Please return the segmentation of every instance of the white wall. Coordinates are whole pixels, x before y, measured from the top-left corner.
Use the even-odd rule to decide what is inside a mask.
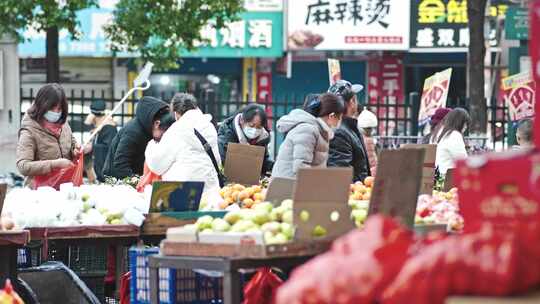
[[[3,82],[0,88],[1,99],[3,100],[3,106],[0,110],[0,174],[10,172],[16,172],[15,157],[17,140],[17,136],[20,123],[19,94],[19,61],[17,53],[17,44],[5,37],[0,37],[0,52],[3,57],[3,64],[0,78]]]

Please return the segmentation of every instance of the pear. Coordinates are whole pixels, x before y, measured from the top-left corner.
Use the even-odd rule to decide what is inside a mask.
[[[291,199],[287,199],[285,200],[281,203],[281,207],[285,208],[286,209],[293,209],[293,200]]]
[[[263,232],[267,232],[268,231],[273,233],[274,234],[280,232],[281,228],[281,227],[280,223],[273,221],[274,222],[269,222],[264,224],[260,227]]]
[[[238,211],[230,211],[232,212],[228,212],[224,217],[224,220],[228,222],[231,225],[233,225],[241,219],[241,213]]]
[[[196,223],[198,226],[199,231],[202,231],[206,229],[211,229],[212,227],[213,217],[208,215],[207,215],[200,217],[196,222]]]
[[[258,225],[262,225],[270,221],[270,217],[268,212],[260,210],[256,210],[253,217],[252,221],[256,224]]]
[[[280,226],[281,233],[285,235],[286,236],[288,240],[292,240],[292,239],[294,235],[294,229],[292,225],[288,223],[281,223]]]
[[[282,222],[288,223],[291,224],[293,223],[293,212],[292,210],[288,210],[284,212],[282,218]]]
[[[225,232],[229,230],[231,226],[230,225],[228,222],[223,219],[219,218],[217,218],[213,220],[212,225],[212,230],[218,232]]]
[[[273,205],[269,202],[260,202],[262,203],[255,204],[252,209],[258,211],[263,211],[269,214],[272,210],[273,209]]]

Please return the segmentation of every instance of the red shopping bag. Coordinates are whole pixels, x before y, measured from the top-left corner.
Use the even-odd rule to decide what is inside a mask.
[[[49,174],[43,175],[34,176],[32,188],[36,189],[43,186],[49,186],[59,190],[61,184],[72,182],[76,186],[80,186],[83,181],[83,174],[84,168],[83,155],[82,152],[78,159],[74,161],[73,165],[67,168],[57,169],[52,170]]]
[[[131,272],[127,272],[121,277],[120,290],[120,304],[129,304],[130,302],[130,290]]]
[[[154,182],[157,181],[161,181],[161,176],[154,173],[150,170],[146,163],[144,165],[143,177],[142,175],[141,177],[138,184],[137,184],[136,188],[138,192],[143,192],[146,185],[150,185]]]
[[[274,296],[279,286],[281,286],[283,282],[275,273],[273,273],[270,267],[263,267],[265,268],[260,268],[254,276],[244,288],[244,299],[243,304],[274,304]]]

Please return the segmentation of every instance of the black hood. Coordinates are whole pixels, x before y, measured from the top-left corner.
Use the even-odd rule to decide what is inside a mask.
[[[150,134],[152,133],[152,125],[155,116],[159,111],[163,109],[167,110],[170,106],[168,104],[161,100],[153,97],[145,96],[138,102],[136,110],[136,118],[141,125],[143,126],[144,130]]]

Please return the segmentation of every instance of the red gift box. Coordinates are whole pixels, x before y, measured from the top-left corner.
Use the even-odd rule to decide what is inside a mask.
[[[509,229],[514,229],[519,225],[535,224],[540,222],[540,151],[514,152],[490,154],[471,157],[469,159],[458,162],[454,175],[456,184],[459,189],[460,205],[460,210],[465,222],[464,232],[476,231],[484,222],[490,222],[498,229],[505,231]]]

